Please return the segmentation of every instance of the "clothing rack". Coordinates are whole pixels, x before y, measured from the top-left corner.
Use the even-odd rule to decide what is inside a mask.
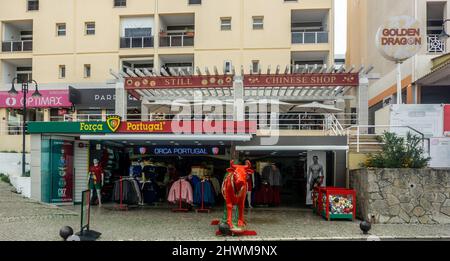
[[[182,205],[182,182],[180,181],[179,184],[180,184],[179,187],[180,185],[179,194],[179,204],[178,208],[174,209],[172,209],[172,212],[187,212],[190,210],[186,208],[183,208]],[[184,178],[180,178],[180,180],[183,179]]]
[[[121,175],[119,183],[119,192],[120,196],[119,205],[114,207],[115,210],[126,211],[128,211],[128,206],[123,204],[123,178]]]
[[[201,182],[201,208],[196,210],[197,213],[210,213],[211,210],[206,208],[204,208],[204,184],[205,180],[204,180],[202,181]]]

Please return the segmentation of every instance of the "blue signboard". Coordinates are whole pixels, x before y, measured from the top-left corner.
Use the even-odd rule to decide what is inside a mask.
[[[225,147],[221,146],[152,146],[150,147],[141,147],[134,150],[135,154],[147,155],[156,156],[210,156],[219,155],[225,155]]]

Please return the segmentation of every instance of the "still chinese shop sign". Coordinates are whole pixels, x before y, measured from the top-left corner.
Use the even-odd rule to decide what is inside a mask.
[[[357,73],[323,73],[319,74],[302,74],[280,75],[248,75],[244,76],[244,87],[293,87],[316,86],[326,86],[330,87],[337,86],[359,86],[359,77]],[[233,76],[190,76],[186,77],[145,77],[127,78],[125,85],[128,90],[141,89],[176,88],[206,88],[211,87],[215,88],[220,87],[232,87]]]
[[[125,87],[128,89],[134,89],[157,88],[170,88],[174,87],[187,88],[217,87],[232,87],[233,77],[231,76],[189,76],[187,77],[139,77],[127,78],[125,82]]]
[[[244,87],[274,87],[278,86],[287,87],[298,87],[321,86],[359,86],[359,78],[358,74],[352,73],[343,73],[339,74],[314,74],[272,75],[262,75],[248,76],[244,77]]]

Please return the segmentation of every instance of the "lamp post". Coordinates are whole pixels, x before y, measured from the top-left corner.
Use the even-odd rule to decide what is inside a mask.
[[[42,96],[39,91],[37,82],[34,80],[30,80],[28,81],[24,81],[21,83],[22,87],[22,92],[23,96],[22,100],[23,110],[22,134],[22,176],[25,176],[26,160],[26,127],[27,107],[27,95],[29,91],[29,85],[33,83],[34,83],[35,87],[35,90],[31,97],[37,98]],[[16,96],[19,94],[15,87],[14,83],[17,79],[18,78],[14,78],[12,81],[12,86],[10,90],[7,92],[12,96]]]

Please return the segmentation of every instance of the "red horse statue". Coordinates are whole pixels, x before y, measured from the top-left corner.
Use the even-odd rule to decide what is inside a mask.
[[[225,204],[224,215],[222,219],[222,223],[227,223],[232,230],[238,230],[245,227],[246,223],[244,219],[244,213],[245,201],[247,190],[247,175],[252,175],[254,172],[250,162],[246,160],[246,165],[235,165],[233,160],[231,161],[230,168],[228,169],[222,184],[222,194],[225,200]],[[238,218],[236,223],[235,217],[233,220],[233,206],[237,206]],[[236,212],[235,215],[236,218]]]

